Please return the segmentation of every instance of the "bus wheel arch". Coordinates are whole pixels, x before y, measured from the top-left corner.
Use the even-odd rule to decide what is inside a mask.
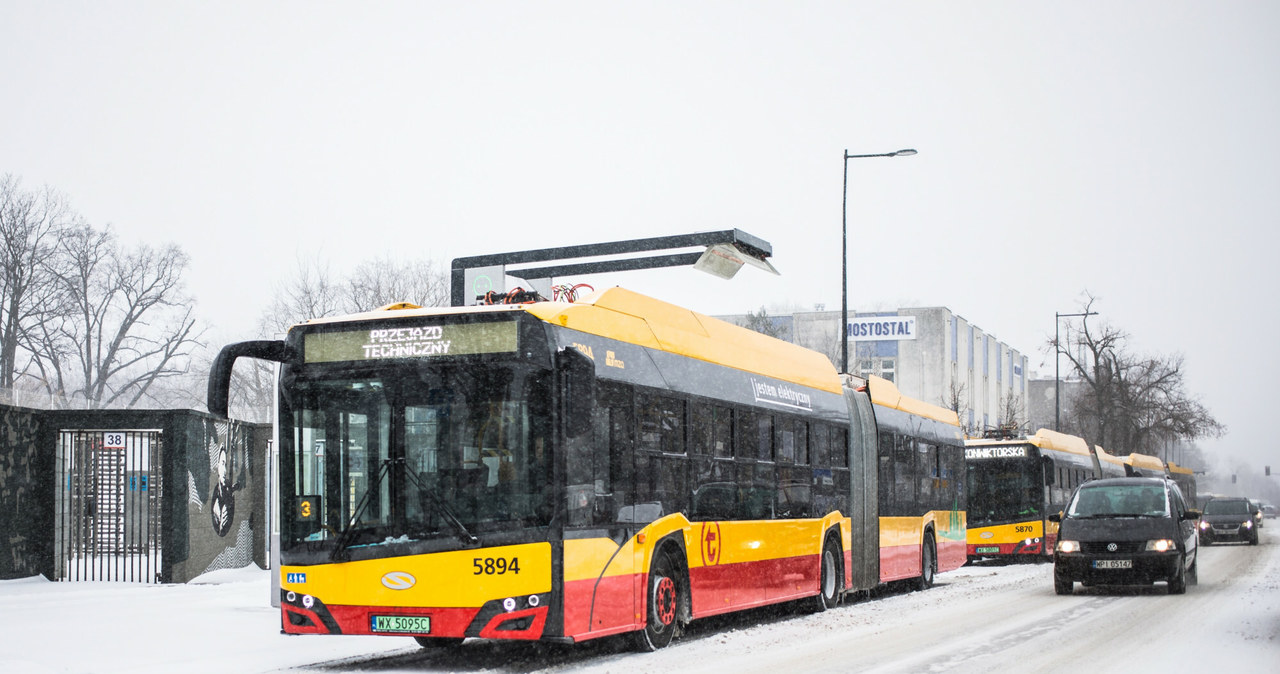
[[[690,612],[688,571],[684,562],[683,547],[671,536],[656,545],[651,559],[645,584],[644,609],[644,623],[635,636],[638,650],[649,652],[665,647],[689,620]]]

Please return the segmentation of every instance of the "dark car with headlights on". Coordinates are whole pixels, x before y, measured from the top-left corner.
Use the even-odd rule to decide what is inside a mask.
[[[1220,497],[1211,499],[1205,504],[1199,526],[1200,541],[1206,545],[1227,541],[1238,542],[1246,542],[1257,546],[1259,538],[1253,506],[1247,498]]]
[[[1197,584],[1197,541],[1196,522],[1201,513],[1188,507],[1177,485],[1170,479],[1149,477],[1105,478],[1087,482],[1078,487],[1063,512],[1050,515],[1049,520],[1061,523],[1054,555],[1054,587],[1057,594],[1072,594],[1075,582],[1091,585],[1147,585],[1162,581],[1167,583],[1169,594],[1184,594],[1188,584]]]

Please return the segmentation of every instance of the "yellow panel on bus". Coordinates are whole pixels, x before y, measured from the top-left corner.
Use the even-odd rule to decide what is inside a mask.
[[[477,607],[494,598],[550,592],[551,588],[551,547],[549,543],[530,544],[395,557],[312,566],[283,566],[280,570],[283,589],[318,597],[328,605],[353,605],[399,607]]]

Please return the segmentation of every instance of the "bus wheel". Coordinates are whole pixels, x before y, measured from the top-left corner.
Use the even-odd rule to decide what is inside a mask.
[[[439,648],[455,646],[462,644],[464,640],[463,638],[427,637],[413,637],[420,647],[425,648]]]
[[[839,548],[830,536],[824,542],[822,554],[820,560],[820,578],[819,593],[813,605],[815,611],[820,612],[835,607],[839,600],[842,578]]]
[[[646,620],[644,629],[637,634],[639,651],[653,651],[664,647],[670,643],[677,628],[677,620],[679,612],[679,580],[675,565],[666,551],[657,554],[652,563],[647,583],[646,602]]]
[[[933,586],[937,566],[936,557],[936,551],[933,534],[931,532],[927,532],[924,537],[921,555],[921,575],[918,580],[918,590],[924,590]]]

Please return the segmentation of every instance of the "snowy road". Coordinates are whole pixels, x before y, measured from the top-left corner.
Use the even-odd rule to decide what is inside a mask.
[[[697,622],[683,638],[657,654],[634,653],[627,639],[607,639],[571,647],[472,642],[455,651],[423,651],[407,639],[368,637],[289,637],[278,635],[278,614],[266,604],[266,572],[254,570],[216,574],[209,584],[178,586],[49,583],[37,580],[0,582],[0,672],[350,672],[496,671],[607,672],[731,671],[986,672],[999,668],[1027,672],[1177,672],[1211,660],[1225,671],[1271,671],[1280,657],[1280,524],[1273,520],[1260,546],[1223,545],[1203,548],[1199,583],[1182,596],[1167,596],[1164,587],[1111,591],[1077,588],[1074,597],[1053,594],[1050,565],[967,568],[940,576],[938,586],[925,592],[886,595],[813,615],[789,607]]]

